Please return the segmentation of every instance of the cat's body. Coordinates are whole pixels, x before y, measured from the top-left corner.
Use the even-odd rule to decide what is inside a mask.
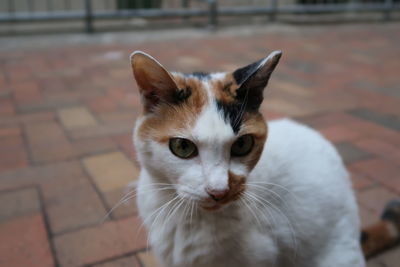
[[[135,53],[132,57],[132,66],[144,101],[144,114],[136,123],[134,140],[141,168],[137,201],[140,214],[149,232],[150,243],[161,264],[167,267],[252,267],[265,266],[288,267],[361,267],[365,266],[359,243],[359,223],[356,205],[348,175],[340,158],[332,145],[314,130],[289,120],[272,121],[268,128],[258,109],[263,99],[262,92],[280,57],[280,53],[276,52],[264,59],[234,72],[205,75],[186,75],[168,72],[154,59],[143,53]]]
[[[266,210],[262,203],[256,201],[257,207],[252,209],[256,216],[242,204],[232,205],[219,212],[199,211],[191,216],[182,216],[183,209],[176,212],[168,221],[160,220],[153,225],[150,238],[156,252],[166,266],[210,266],[214,267],[237,266],[266,266],[287,267],[291,266],[352,267],[364,266],[358,240],[359,232],[359,224],[355,200],[351,191],[347,173],[335,149],[316,132],[289,120],[277,120],[269,123],[269,134],[265,148],[260,160],[249,176],[247,181],[257,183],[251,190],[257,192],[258,197],[265,198],[276,207]],[[156,209],[171,199],[170,191],[162,191],[155,194],[143,194],[138,202],[141,216],[145,219]],[[140,175],[139,191],[147,191],[150,187],[146,184],[163,182],[163,177],[152,177],[144,170]],[[262,183],[277,184],[267,186],[280,196],[261,190]],[[154,218],[146,221],[148,227],[154,222]]]

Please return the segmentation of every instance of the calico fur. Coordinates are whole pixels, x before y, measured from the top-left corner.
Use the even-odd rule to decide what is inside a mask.
[[[305,126],[288,119],[276,120],[266,124],[258,110],[263,98],[262,92],[282,53],[274,52],[264,59],[231,73],[185,75],[178,73],[169,73],[154,59],[142,52],[136,52],[131,57],[134,74],[138,83],[144,106],[143,115],[137,120],[134,132],[134,141],[141,169],[139,178],[137,202],[140,214],[149,232],[150,243],[162,266],[171,267],[275,266],[280,267],[361,267],[365,265],[359,242],[359,232],[360,226],[357,209],[348,174],[340,157],[332,145],[317,132]],[[197,145],[198,156],[188,159],[181,159],[173,155],[167,146],[171,137],[187,138]],[[254,149],[245,157],[231,157],[230,152],[232,144],[241,136],[247,134],[254,135]],[[213,201],[206,191],[210,188],[220,190],[230,189],[223,201]],[[179,93],[182,89],[191,91],[187,93]]]

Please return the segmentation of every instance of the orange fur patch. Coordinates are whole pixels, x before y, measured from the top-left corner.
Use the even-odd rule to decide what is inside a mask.
[[[396,227],[387,221],[381,221],[363,230],[364,234],[364,237],[362,241],[362,249],[364,254],[367,258],[372,256],[395,244],[397,240],[396,236],[393,235],[391,228]]]
[[[154,111],[145,120],[141,125],[138,132],[139,136],[143,139],[152,139],[164,143],[169,141],[170,137],[174,136],[180,132],[184,131],[193,126],[202,109],[207,103],[207,97],[206,90],[198,79],[185,77],[179,74],[175,74],[173,77],[179,89],[180,88],[190,88],[191,94],[185,101],[177,105],[166,103],[160,103]]]
[[[223,79],[213,80],[209,81],[211,82],[211,87],[216,98],[225,104],[231,103],[236,101],[235,99],[236,95],[236,91],[239,87],[236,82],[232,74],[231,73],[227,73]]]
[[[250,154],[246,156],[246,160],[245,164],[248,166],[248,170],[252,170],[255,166],[259,160],[263,151],[268,132],[268,127],[263,116],[259,113],[245,113],[243,118],[242,127],[238,135],[252,134],[254,137],[254,147]]]

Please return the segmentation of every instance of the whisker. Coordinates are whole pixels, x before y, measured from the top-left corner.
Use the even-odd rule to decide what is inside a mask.
[[[251,202],[246,195],[242,195],[243,197],[244,198],[240,198],[240,201],[244,202],[243,203],[252,214],[256,220],[260,228],[262,226],[261,222],[260,222],[258,217],[257,216],[248,204],[245,202],[246,200]]]
[[[263,202],[271,208],[276,211],[285,219],[288,224],[289,228],[291,232],[293,244],[294,254],[294,258],[298,257],[297,256],[297,249],[298,249],[296,236],[295,233],[294,228],[288,217],[277,207],[267,200],[259,196],[256,196],[252,195],[257,198],[261,201]],[[247,194],[252,194],[248,192],[247,192]]]
[[[109,218],[110,214],[121,205],[126,202],[135,197],[139,194],[146,192],[156,191],[171,190],[175,188],[173,187],[167,187],[163,188],[156,188],[144,190],[140,192],[139,192],[136,190],[132,190],[130,191],[121,198],[106,214],[102,219],[100,222],[100,223],[104,223],[107,218]]]

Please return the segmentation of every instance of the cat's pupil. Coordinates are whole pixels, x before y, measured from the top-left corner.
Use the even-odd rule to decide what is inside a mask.
[[[188,147],[188,143],[186,141],[182,140],[181,139],[180,146],[182,150],[186,150]]]
[[[244,142],[243,138],[241,138],[237,140],[237,143],[238,147],[242,148],[244,146]]]

